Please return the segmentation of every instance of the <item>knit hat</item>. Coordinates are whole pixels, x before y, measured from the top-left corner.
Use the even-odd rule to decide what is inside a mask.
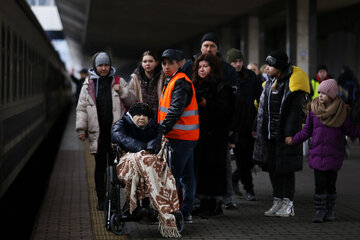
[[[336,80],[332,79],[330,79],[322,81],[318,87],[318,93],[322,92],[323,93],[327,95],[332,99],[333,99],[337,96],[338,90],[338,86]]]
[[[103,64],[111,65],[111,61],[109,55],[105,52],[99,52],[95,54],[93,58],[94,67],[96,67]]]
[[[218,48],[219,46],[219,44],[217,36],[214,32],[209,32],[205,34],[204,35],[201,40],[201,46],[202,44],[202,43],[206,41],[210,41],[214,42],[217,46]]]
[[[228,50],[226,54],[228,64],[229,63],[234,62],[238,59],[243,60],[243,56],[242,52],[238,49],[234,48],[230,48],[232,49]]]
[[[137,115],[144,115],[151,119],[154,117],[154,113],[150,106],[146,103],[142,102],[137,102],[130,107],[129,112],[132,117],[136,116]]]
[[[286,53],[282,51],[272,51],[267,57],[265,61],[268,65],[276,68],[277,69],[281,70],[281,71],[286,69],[289,65],[289,62],[288,57]]]

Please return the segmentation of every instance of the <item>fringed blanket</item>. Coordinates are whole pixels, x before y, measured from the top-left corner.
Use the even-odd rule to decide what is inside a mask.
[[[159,222],[159,230],[163,237],[181,237],[181,236],[177,229],[175,217],[172,213],[175,213],[179,211],[179,202],[176,187],[175,180],[168,167],[167,162],[167,156],[165,148],[165,144],[163,141],[162,148],[158,154],[146,154],[144,150],[137,153],[127,153],[120,158],[120,162],[117,166],[117,174],[120,180],[125,183],[126,195],[127,200],[130,206],[130,214],[134,211],[137,206],[137,200],[143,199],[149,196],[151,206],[159,212],[158,218]]]

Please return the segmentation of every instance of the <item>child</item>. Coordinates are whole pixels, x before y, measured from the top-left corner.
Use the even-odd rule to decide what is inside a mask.
[[[344,157],[345,148],[344,143],[344,134],[351,136],[360,136],[360,126],[353,126],[348,116],[348,111],[342,99],[337,95],[338,89],[337,82],[333,79],[329,79],[324,81],[319,85],[318,90],[319,96],[311,102],[311,110],[307,116],[306,122],[302,130],[295,134],[295,136],[286,138],[286,143],[290,145],[300,143],[311,137],[309,145],[309,166],[314,169],[315,181],[315,192],[314,196],[315,206],[315,210],[312,222],[335,221],[335,215],[333,210],[336,198],[336,187],[337,171],[340,170]]]

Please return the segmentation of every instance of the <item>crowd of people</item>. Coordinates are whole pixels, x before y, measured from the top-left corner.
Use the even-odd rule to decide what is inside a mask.
[[[264,216],[294,217],[295,172],[303,170],[303,141],[309,139],[309,166],[314,169],[315,183],[313,222],[335,221],[334,207],[336,198],[336,179],[344,158],[345,150],[345,135],[355,138],[360,136],[360,129],[357,125],[359,88],[355,76],[349,68],[344,66],[337,81],[330,77],[326,65],[319,65],[316,76],[310,79],[302,69],[292,64],[284,51],[273,51],[266,57],[264,65],[259,69],[257,63],[251,63],[244,67],[244,55],[239,49],[231,48],[223,59],[218,52],[219,42],[215,33],[210,32],[203,35],[200,44],[200,52],[185,60],[183,51],[175,49],[166,49],[159,58],[151,51],[145,51],[129,82],[122,78],[114,77],[115,71],[109,55],[105,52],[98,52],[93,57],[91,70],[81,70],[82,75],[77,84],[76,130],[81,141],[88,139],[96,162],[95,179],[99,211],[104,209],[105,190],[104,175],[107,157],[113,158],[111,142],[121,144],[126,151],[133,152],[143,151],[147,154],[156,154],[160,151],[161,135],[171,149],[168,165],[174,180],[180,208],[186,223],[191,223],[194,215],[206,218],[222,215],[224,209],[238,208],[231,195],[238,194],[250,201],[256,201],[252,170],[256,164],[268,172],[273,192],[273,205],[264,212]],[[231,167],[231,152],[235,156],[236,170]],[[134,111],[135,105],[143,110]],[[240,188],[239,181],[243,187],[244,193]]]

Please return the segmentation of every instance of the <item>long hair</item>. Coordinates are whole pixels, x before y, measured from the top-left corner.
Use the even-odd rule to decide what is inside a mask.
[[[148,50],[144,52],[141,57],[140,62],[142,62],[144,56],[148,56],[148,55],[153,57],[155,61],[158,61],[158,57],[157,56],[153,51],[149,50]]]
[[[214,54],[207,53],[205,54],[201,54],[195,61],[193,67],[193,72],[192,79],[193,83],[199,83],[200,79],[199,75],[198,74],[199,63],[202,61],[208,61],[210,68],[211,66],[211,70],[208,76],[203,80],[207,81],[211,81],[216,82],[221,81],[222,75],[222,65],[218,57],[213,55]]]

